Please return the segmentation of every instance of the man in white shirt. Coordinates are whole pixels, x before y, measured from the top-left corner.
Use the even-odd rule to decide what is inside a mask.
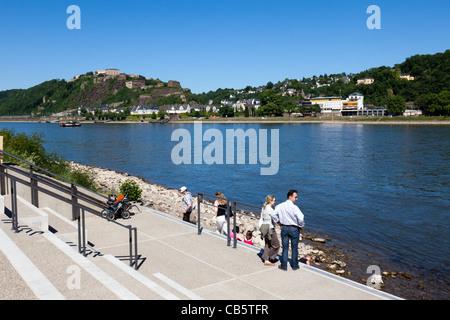
[[[296,190],[290,190],[287,195],[287,200],[276,207],[272,217],[274,222],[278,223],[281,227],[282,249],[282,256],[280,269],[287,271],[287,265],[289,245],[289,240],[291,243],[291,258],[292,260],[291,265],[293,270],[299,269],[298,260],[298,246],[301,229],[304,227],[304,216],[300,209],[294,204],[297,201],[298,195]]]

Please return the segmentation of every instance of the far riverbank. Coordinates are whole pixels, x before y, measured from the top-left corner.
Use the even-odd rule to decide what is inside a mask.
[[[450,125],[450,117],[360,117],[304,117],[292,116],[290,117],[262,117],[248,118],[244,117],[222,118],[195,118],[173,119],[167,123],[194,123],[200,121],[206,123],[229,124],[315,124],[351,124],[390,125]],[[8,117],[4,116],[0,118],[0,122],[12,122],[37,123],[49,121],[78,121],[82,123],[125,124],[147,124],[160,123],[155,120],[148,118],[133,120],[102,121],[82,120],[75,117],[68,119],[61,120],[54,118],[38,118]]]

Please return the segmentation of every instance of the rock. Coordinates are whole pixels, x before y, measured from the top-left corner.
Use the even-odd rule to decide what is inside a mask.
[[[341,261],[335,261],[334,263],[338,265],[342,268],[345,268],[346,267],[346,263]]]
[[[337,265],[335,264],[328,264],[326,267],[331,270],[335,270],[337,267]]]
[[[326,240],[323,238],[316,237],[311,239],[313,242],[326,243]]]

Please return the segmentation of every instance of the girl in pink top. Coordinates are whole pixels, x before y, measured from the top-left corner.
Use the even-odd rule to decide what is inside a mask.
[[[247,231],[245,238],[243,239],[244,243],[246,243],[252,245],[253,245],[253,242],[252,231],[248,230],[250,231]]]

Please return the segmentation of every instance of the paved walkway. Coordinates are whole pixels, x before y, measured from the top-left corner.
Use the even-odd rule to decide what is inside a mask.
[[[87,259],[78,253],[72,258],[77,246],[67,246],[70,236],[76,244],[76,234],[72,233],[73,225],[68,227],[68,233],[62,236],[66,223],[58,216],[45,209],[49,214],[49,222],[52,232],[38,233],[31,235],[24,232],[16,234],[12,231],[6,215],[2,215],[0,226],[3,239],[10,238],[25,255],[30,257],[29,270],[33,269],[32,263],[42,272],[65,299],[118,299],[245,300],[288,300],[311,299],[341,300],[354,299],[362,300],[397,299],[397,297],[321,270],[314,267],[301,264],[301,269],[294,271],[289,267],[287,272],[274,267],[264,266],[258,255],[259,248],[239,243],[236,249],[227,245],[226,238],[208,230],[203,230],[201,235],[197,235],[197,227],[151,209],[143,208],[140,212],[132,216],[130,220],[117,220],[124,224],[131,224],[138,229],[138,248],[140,268],[138,272],[129,267],[123,257],[129,254],[129,238],[128,230],[98,217],[93,216],[86,218],[86,227],[88,231],[88,240],[93,249],[101,254],[90,253]],[[9,249],[0,246],[0,298],[5,299],[37,299],[25,277],[7,257]],[[81,288],[89,288],[82,292],[68,289],[68,268],[73,265],[81,266],[84,272],[81,278]],[[47,261],[39,262],[41,256],[46,256]],[[63,252],[62,257],[56,258],[57,252]],[[49,297],[61,297],[53,289],[54,295]],[[39,252],[39,247],[46,248],[44,252]],[[58,260],[62,266],[55,266]],[[47,288],[54,288],[46,282]],[[102,271],[107,275],[99,276]],[[111,283],[115,289],[108,287]],[[103,285],[109,289],[101,289]],[[18,291],[15,295],[11,290]],[[50,263],[54,266],[48,269]]]

